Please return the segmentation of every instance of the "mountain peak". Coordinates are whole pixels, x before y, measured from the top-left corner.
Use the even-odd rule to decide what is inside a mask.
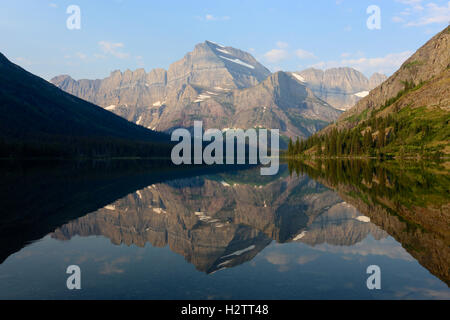
[[[169,132],[175,128],[192,126],[192,119],[202,119],[206,128],[280,128],[281,133],[291,136],[308,136],[339,116],[340,112],[322,100],[317,98],[311,90],[306,87],[300,76],[292,73],[280,71],[273,74],[256,60],[250,53],[228,46],[222,45],[209,40],[198,44],[180,60],[171,64],[168,70],[154,69],[144,76],[142,71],[115,71],[107,79],[97,80],[64,81],[70,79],[61,77],[62,81],[53,81],[58,87],[82,98],[97,104],[108,110],[142,126]]]
[[[206,40],[205,43],[209,45],[213,45],[217,47],[224,48],[226,47],[216,42],[208,40]]]
[[[187,83],[204,87],[212,88],[218,86],[226,88],[237,89],[245,88],[253,86],[264,80],[270,75],[270,71],[261,64],[250,54],[244,51],[227,46],[227,47],[208,40],[203,43],[197,44],[193,51],[189,52],[180,60],[174,63],[169,67],[168,74],[168,82],[170,86],[179,87]]]
[[[292,73],[320,98],[336,108],[342,110],[347,110],[356,104],[359,99],[367,95],[369,91],[381,84],[386,78],[384,75],[373,75],[369,80],[362,72],[350,67],[338,67],[324,70],[311,68],[298,72]]]

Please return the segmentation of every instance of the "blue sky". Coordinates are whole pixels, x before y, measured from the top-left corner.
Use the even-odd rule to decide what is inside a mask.
[[[75,78],[104,78],[113,70],[167,68],[172,63],[180,59],[198,43],[209,40],[248,51],[271,70],[297,71],[309,67],[326,68],[340,66],[352,66],[370,76],[375,71],[390,74],[409,56],[435,34],[447,26],[450,20],[450,0],[321,0],[317,1],[287,0],[270,1],[262,0],[194,0],[190,1],[156,0],[98,0],[94,1],[76,0],[65,1],[51,0],[16,0],[0,2],[0,51],[17,64],[46,79],[61,74],[68,74]],[[81,11],[81,30],[69,30],[65,24],[70,14],[65,13],[69,5],[78,5]],[[378,5],[381,13],[381,29],[369,30],[366,23],[370,15],[366,12],[369,5]]]

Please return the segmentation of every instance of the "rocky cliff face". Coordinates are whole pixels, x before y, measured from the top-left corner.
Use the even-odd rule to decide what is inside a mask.
[[[334,107],[341,110],[347,110],[352,107],[362,98],[368,95],[369,92],[387,79],[387,76],[377,73],[373,74],[369,79],[360,72],[351,68],[334,68],[323,71],[318,69],[310,68],[293,74],[315,93],[314,94]]]
[[[222,129],[233,128],[278,128],[282,134],[289,136],[297,136],[306,137],[314,133],[339,116],[340,112],[319,99],[307,88],[289,74],[283,72],[279,72],[272,75],[258,85],[245,89],[223,89],[219,88],[207,89],[191,85],[184,85],[177,95],[168,95],[167,104],[171,106],[164,109],[155,123],[155,128],[163,132],[177,126],[190,127],[193,120],[203,120],[205,127]],[[151,119],[151,115],[146,112],[143,119]]]
[[[181,60],[172,64],[167,71],[159,69],[146,73],[142,68],[133,72],[128,70],[123,73],[119,71],[112,72],[110,76],[102,80],[82,80],[76,81],[68,76],[57,76],[50,81],[56,86],[72,94],[96,104],[141,126],[162,131],[169,131],[178,127],[191,127],[194,120],[203,120],[205,127],[222,129],[239,127],[244,129],[258,127],[279,129],[283,135],[307,137],[338,117],[340,113],[325,102],[319,99],[296,78],[284,73],[278,73],[273,75],[250,54],[231,47],[226,47],[207,41],[198,45]]]
[[[378,73],[374,73],[369,79],[369,86],[370,90],[369,91],[375,88],[384,82],[388,78],[386,75]]]
[[[233,104],[236,108],[235,118],[233,123],[234,127],[260,127],[279,128],[289,136],[297,136],[306,137],[316,132],[326,123],[331,122],[339,115],[339,111],[329,105],[315,96],[311,90],[306,87],[296,78],[290,74],[283,72],[277,72],[260,84],[251,88],[234,92],[233,97]]]
[[[197,45],[193,51],[189,53],[181,60],[172,64],[169,68],[168,73],[168,82],[169,86],[176,88],[186,84],[190,84],[209,88],[220,87],[231,89],[238,89],[251,87],[259,83],[270,75],[270,71],[262,65],[251,55],[243,51],[231,47],[227,47],[208,41]]]

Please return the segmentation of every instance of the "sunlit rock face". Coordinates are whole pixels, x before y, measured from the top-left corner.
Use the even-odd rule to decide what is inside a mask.
[[[294,73],[305,85],[313,91],[316,96],[325,101],[335,108],[342,110],[347,110],[354,106],[360,99],[368,95],[370,91],[385,81],[387,78],[384,74],[375,73],[369,78],[360,72],[352,68],[344,67],[340,68],[335,68],[324,70],[316,69],[312,68]]]
[[[194,85],[211,88],[220,87],[224,89],[241,89],[251,87],[266,79],[270,75],[270,71],[262,65],[250,54],[241,50],[230,47],[225,47],[219,44],[209,41],[203,43],[197,44],[192,52],[187,53],[184,58],[174,63],[169,67],[168,74],[168,85],[176,88],[188,83]]]
[[[203,120],[205,128],[225,129],[230,128],[258,128],[279,129],[282,135],[307,137],[338,118],[341,112],[319,98],[292,73],[280,72],[273,74],[250,54],[241,50],[207,41],[195,46],[194,50],[188,53],[180,60],[172,64],[167,70],[155,69],[147,73],[143,69],[112,72],[109,77],[99,80],[75,80],[67,75],[54,77],[51,81],[57,87],[69,93],[98,105],[132,122],[150,129],[169,132],[178,127],[191,128],[194,120]]]

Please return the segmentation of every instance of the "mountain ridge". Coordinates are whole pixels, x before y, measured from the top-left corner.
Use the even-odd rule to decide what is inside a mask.
[[[421,47],[408,59],[402,65],[394,74],[357,103],[354,107],[342,114],[336,122],[326,127],[306,141],[294,151],[292,142],[289,154],[292,156],[303,153],[309,156],[330,157],[349,156],[406,157],[438,159],[450,155],[450,25],[442,31],[437,34]]]
[[[347,110],[355,105],[359,100],[367,95],[370,91],[379,85],[388,78],[384,75],[379,73],[375,73],[369,78],[359,71],[353,68],[347,67],[340,67],[338,68],[332,68],[324,70],[311,68],[300,71],[294,72],[305,85],[313,91],[315,95],[339,110]]]
[[[415,87],[438,76],[450,66],[450,25],[436,35],[420,48],[409,58],[408,58],[396,72],[378,87],[371,91],[369,95],[357,103],[354,107],[343,114],[338,121],[338,125],[343,124],[344,120],[356,114],[359,114],[368,109],[379,108],[389,100],[395,98],[405,87],[406,82],[411,83]]]
[[[136,154],[138,144],[140,149],[144,144],[148,144],[148,149],[145,153],[158,152],[151,144],[155,143],[169,146],[169,140],[167,135],[143,128],[107,111],[100,107],[64,92],[45,80],[34,75],[9,61],[4,55],[0,53],[0,144],[1,156],[9,156],[13,154],[24,155],[47,153],[51,155],[86,154],[119,154],[118,149],[129,150],[131,155]]]
[[[318,98],[310,90],[305,93],[304,84],[295,79],[290,79],[282,84],[292,87],[294,84],[303,95],[299,95],[291,90],[282,90],[300,98],[299,102],[291,105],[311,107],[311,112],[296,112],[299,119],[292,121],[274,101],[280,100],[274,87],[270,93],[260,84],[274,76],[271,72],[261,64],[250,54],[241,50],[207,41],[196,45],[193,51],[188,53],[182,59],[171,64],[167,71],[163,69],[155,69],[147,73],[143,69],[112,72],[109,77],[102,80],[75,80],[66,75],[54,77],[51,82],[58,87],[81,98],[85,99],[140,125],[155,130],[169,132],[178,127],[191,127],[194,120],[203,120],[206,128],[229,129],[238,125],[245,129],[256,127],[272,129],[279,128],[283,135],[307,137],[337,118],[340,112]],[[236,111],[245,109],[240,103],[248,93],[247,89],[252,89],[251,94],[256,99],[247,103],[252,104],[253,111],[237,114]],[[278,109],[270,118],[262,116],[271,106]],[[323,116],[317,114],[317,109],[327,109]],[[286,97],[287,100],[293,101],[292,97]],[[253,101],[257,101],[259,105],[254,105]],[[258,114],[260,118],[252,118]]]

